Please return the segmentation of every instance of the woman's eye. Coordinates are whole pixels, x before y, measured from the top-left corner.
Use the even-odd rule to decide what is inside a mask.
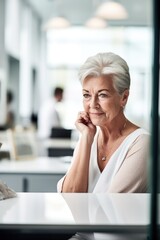
[[[107,96],[107,94],[102,93],[97,96],[100,98],[106,98]]]
[[[90,96],[89,94],[83,94],[83,98],[87,99],[91,97]]]

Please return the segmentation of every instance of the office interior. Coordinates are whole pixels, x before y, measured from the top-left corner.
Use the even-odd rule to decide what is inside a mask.
[[[113,18],[97,17],[96,12],[100,4],[110,1],[95,0],[0,0],[0,107],[1,111],[0,116],[0,142],[3,142],[0,152],[0,179],[4,180],[8,185],[18,192],[39,193],[48,193],[57,191],[56,186],[57,182],[66,172],[70,164],[73,152],[78,136],[74,123],[78,112],[83,109],[81,91],[81,86],[77,75],[80,65],[85,61],[88,56],[96,54],[97,52],[112,51],[120,55],[127,61],[130,68],[131,78],[131,87],[130,96],[127,108],[125,109],[127,117],[147,130],[152,132],[153,93],[154,95],[153,82],[154,28],[153,12],[155,1],[149,0],[126,0],[114,1],[122,4],[126,10],[126,16],[118,18]],[[40,105],[51,95],[51,91],[57,86],[64,87],[64,100],[57,106],[63,123],[63,129],[70,132],[70,137],[56,137],[52,136],[48,139],[42,140],[38,138],[36,121]],[[6,124],[7,105],[6,100],[7,90],[11,90],[14,96],[12,107],[15,118],[15,126],[16,132],[15,136],[10,128],[6,128]],[[67,21],[65,26],[56,26],[50,21],[54,18],[63,16]],[[147,227],[151,239],[154,231],[158,229],[156,222],[154,227]],[[156,179],[158,185],[156,190],[159,194],[160,188],[160,179]],[[148,217],[150,221],[151,206],[148,206]],[[148,175],[149,180],[152,176],[151,173],[149,168]],[[18,150],[18,144],[24,142],[25,147],[21,145]],[[149,156],[150,165],[152,165],[152,156]],[[94,24],[93,18],[99,20]],[[156,161],[160,162],[158,156]],[[51,218],[48,210],[47,214]],[[156,218],[160,218],[158,213]],[[51,204],[48,198],[48,204]],[[159,164],[156,165],[160,168]]]

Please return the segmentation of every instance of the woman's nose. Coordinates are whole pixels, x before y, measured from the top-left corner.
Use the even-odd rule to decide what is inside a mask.
[[[99,106],[99,103],[97,98],[96,97],[92,97],[90,100],[90,106],[91,108],[95,108],[95,107]]]

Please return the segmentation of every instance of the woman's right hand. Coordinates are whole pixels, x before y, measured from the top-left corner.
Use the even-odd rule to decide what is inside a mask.
[[[83,134],[83,133],[88,134],[92,137],[94,137],[94,136],[96,132],[96,126],[94,125],[93,124],[90,119],[88,113],[84,111],[82,111],[78,113],[77,119],[75,123],[76,128]]]
[[[89,167],[91,151],[92,145],[96,131],[96,127],[91,121],[87,112],[83,111],[78,113],[77,119],[75,123],[75,125],[77,129],[81,134],[81,135],[74,151],[72,163],[70,168],[67,173],[65,177],[62,181],[64,182],[59,184],[61,184],[61,191],[64,192],[87,192],[88,190],[89,178]]]

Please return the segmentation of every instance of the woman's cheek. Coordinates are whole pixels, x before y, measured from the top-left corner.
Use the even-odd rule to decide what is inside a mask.
[[[83,101],[83,106],[85,111],[87,111],[89,107],[88,106],[85,101],[84,103]]]

